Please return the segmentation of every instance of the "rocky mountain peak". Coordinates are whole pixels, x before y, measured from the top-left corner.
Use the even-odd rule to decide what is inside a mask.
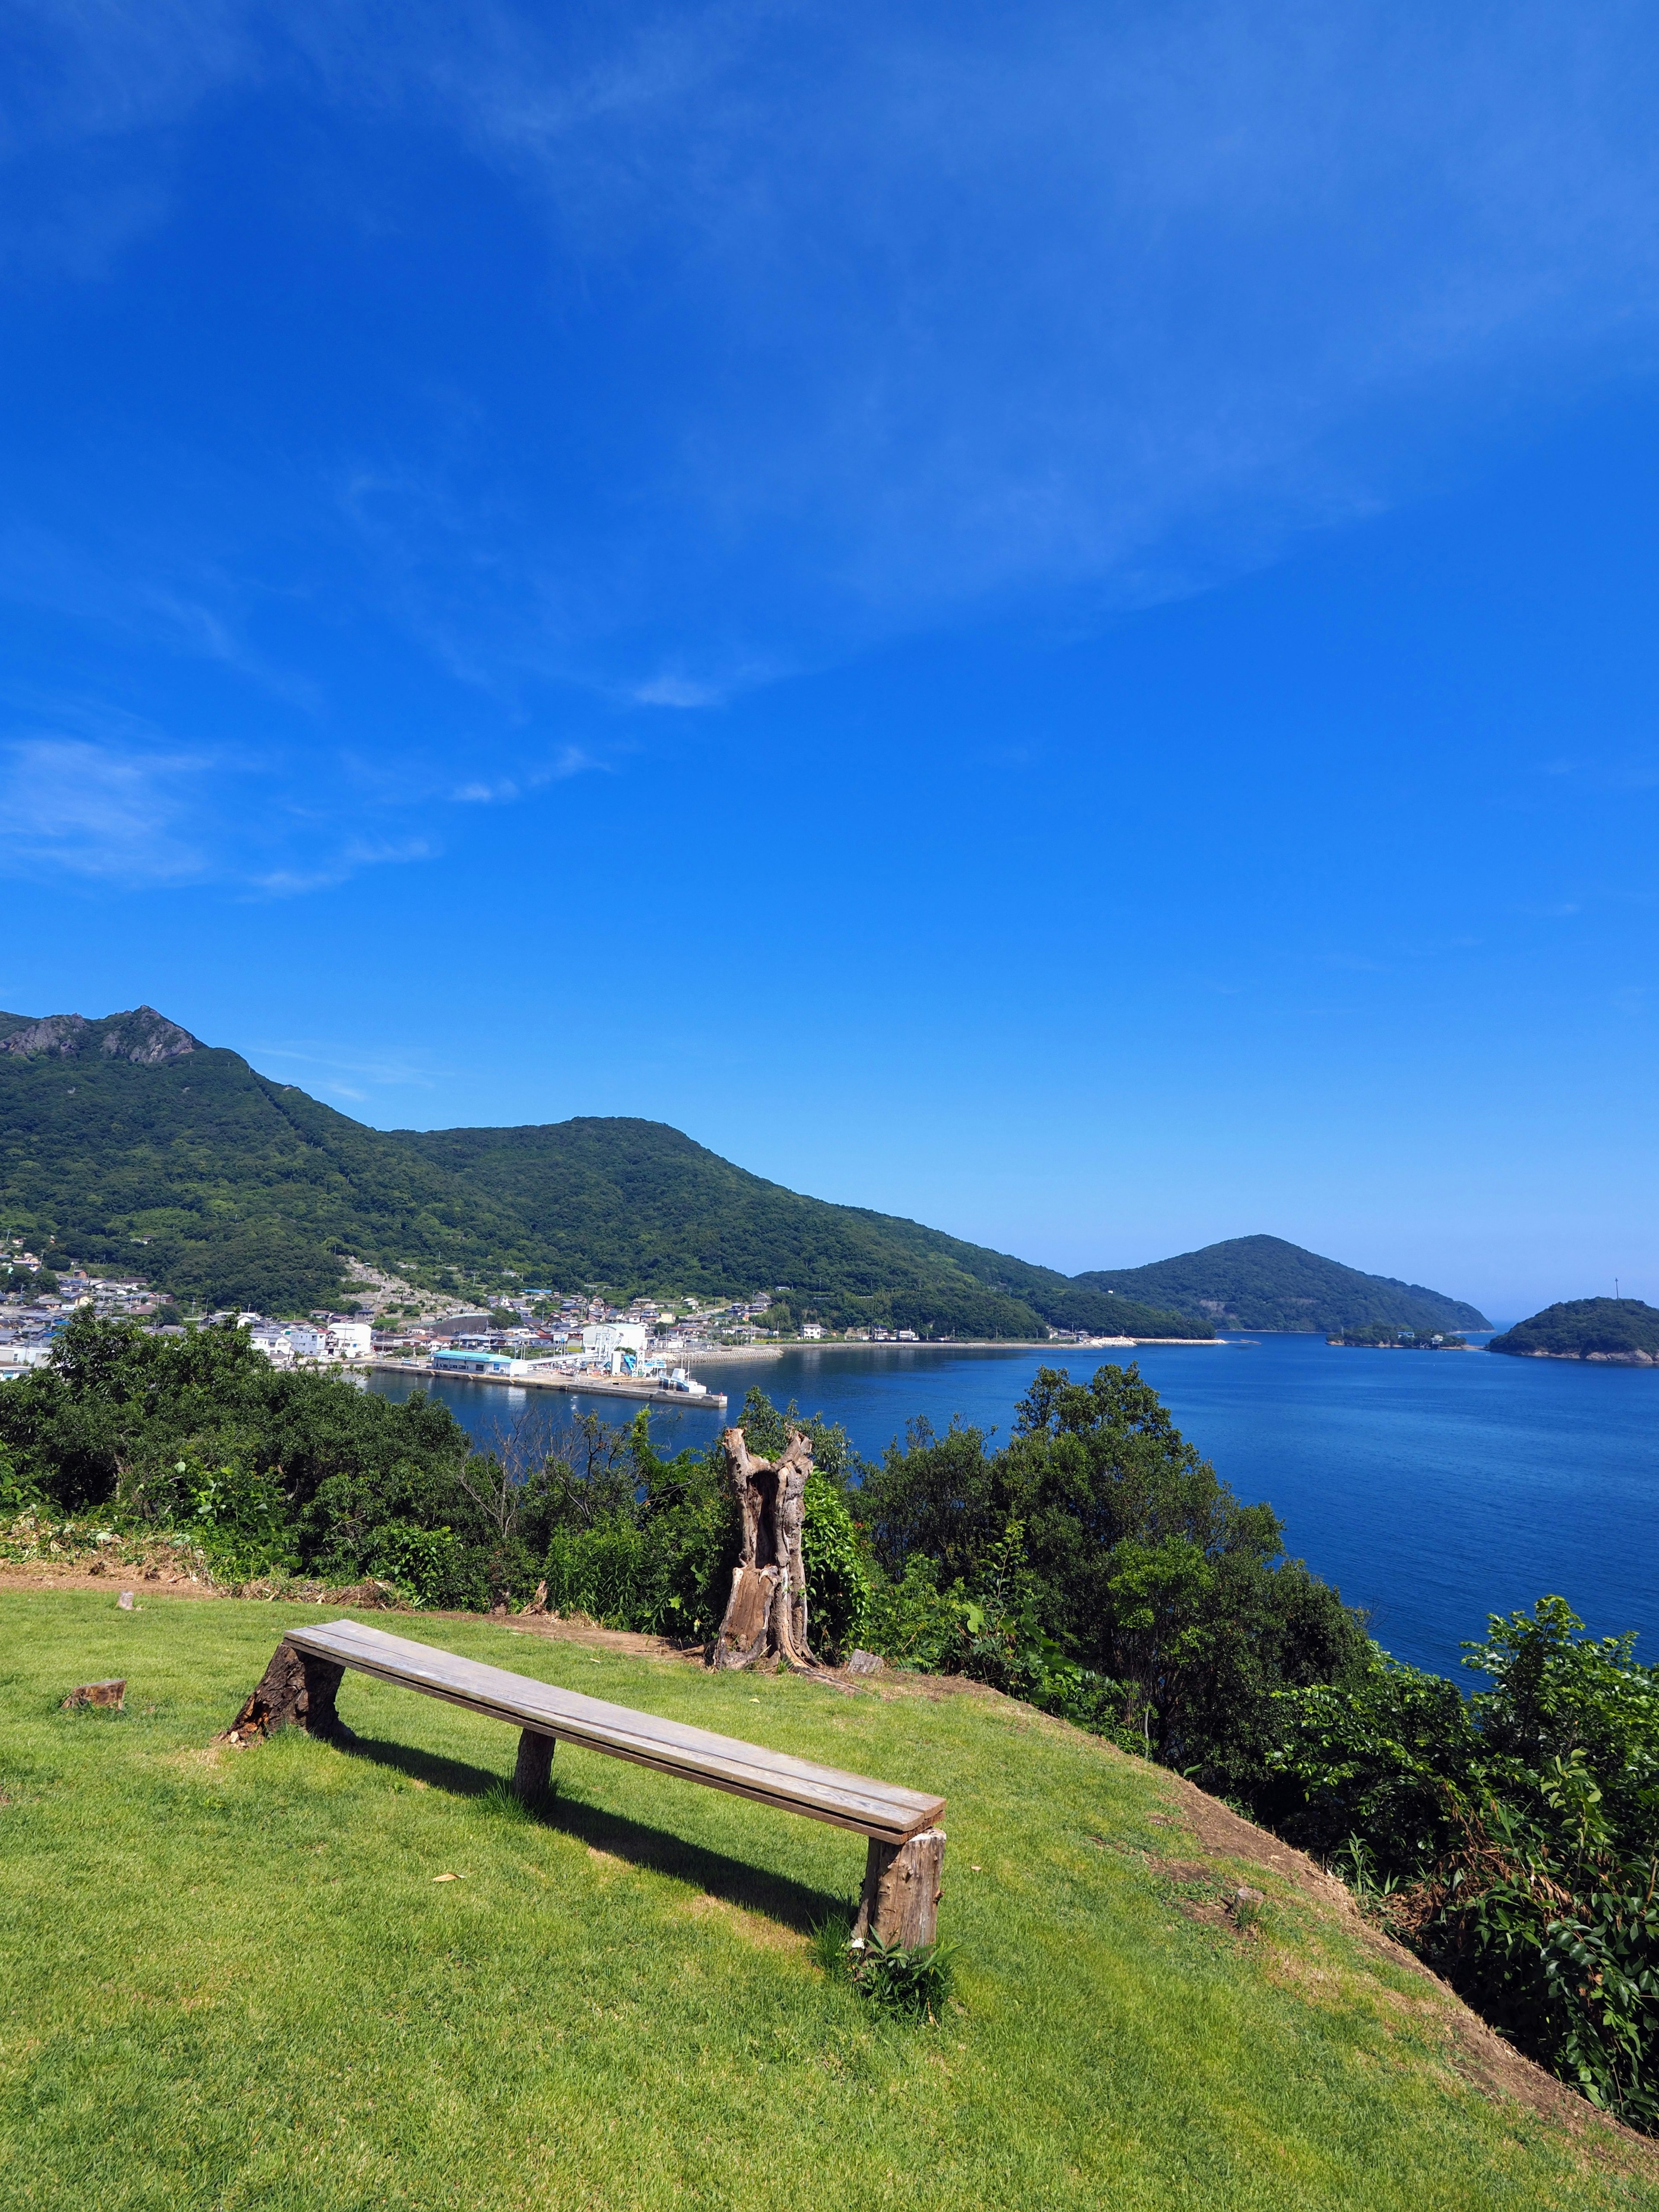
[[[74,1057],[91,1051],[147,1066],[161,1064],[201,1048],[201,1041],[151,1006],[144,1006],[93,1020],[74,1013],[54,1015],[27,1022],[0,1038],[0,1053],[23,1058]]]

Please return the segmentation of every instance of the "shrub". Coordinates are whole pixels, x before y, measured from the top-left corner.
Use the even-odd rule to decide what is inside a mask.
[[[379,1531],[371,1562],[372,1574],[392,1583],[422,1605],[436,1607],[457,1603],[463,1583],[458,1541],[451,1528],[422,1528],[403,1520],[385,1522]]]
[[[550,1543],[544,1571],[549,1606],[559,1613],[582,1613],[612,1627],[636,1628],[651,1609],[646,1601],[647,1549],[643,1533],[635,1521],[620,1514],[588,1528],[558,1528]]]
[[[802,1547],[807,1577],[810,1641],[819,1655],[834,1663],[861,1642],[867,1628],[872,1599],[870,1577],[860,1550],[857,1532],[844,1493],[825,1477],[815,1471],[805,1482]]]
[[[812,1953],[821,1970],[832,1979],[845,1982],[875,2008],[902,2019],[935,2024],[954,1988],[954,1949],[936,1943],[907,1948],[898,1943],[884,1944],[872,1936],[855,1948],[851,1941],[852,1917],[844,1911],[830,1915],[811,1930]]]
[[[1468,1647],[1467,1662],[1492,1685],[1465,1701],[1450,1682],[1400,1667],[1376,1650],[1363,1680],[1347,1688],[1304,1689],[1281,1698],[1286,1730],[1272,1763],[1276,1822],[1291,1838],[1334,1854],[1383,1922],[1439,1968],[1488,2017],[1601,2104],[1638,2127],[1659,2127],[1659,1671],[1636,1664],[1630,1637],[1593,1639],[1560,1597],[1547,1597],[1528,1613],[1492,1617],[1486,1642]]]

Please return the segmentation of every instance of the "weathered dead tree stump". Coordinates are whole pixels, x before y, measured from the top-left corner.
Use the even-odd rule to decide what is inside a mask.
[[[805,1484],[812,1469],[811,1443],[803,1433],[793,1431],[785,1451],[776,1462],[751,1456],[741,1429],[732,1426],[720,1438],[742,1516],[742,1551],[733,1576],[727,1608],[714,1642],[711,1662],[716,1668],[741,1668],[769,1660],[802,1668],[813,1664],[808,1642],[807,1587],[802,1548]]]
[[[298,1725],[314,1735],[327,1736],[339,1732],[335,1698],[344,1671],[343,1665],[302,1654],[285,1639],[279,1645],[256,1688],[244,1705],[222,1740],[243,1745],[269,1736],[284,1726]]]
[[[912,1948],[933,1942],[937,1937],[937,1911],[942,1892],[942,1870],[946,1838],[944,1830],[931,1828],[896,1846],[870,1838],[863,1891],[850,1940],[853,1948],[861,1949],[872,1937],[884,1945]]]
[[[111,1707],[119,1710],[124,1705],[125,1679],[117,1679],[90,1683],[76,1687],[60,1702],[63,1709],[89,1707]]]
[[[550,1786],[551,1763],[557,1742],[555,1738],[526,1728],[520,1732],[515,1768],[511,1786],[515,1796],[526,1807],[533,1808],[544,1802]]]

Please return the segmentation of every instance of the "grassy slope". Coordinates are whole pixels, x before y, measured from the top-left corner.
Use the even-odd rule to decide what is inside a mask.
[[[1372,1323],[1431,1331],[1480,1328],[1490,1325],[1476,1308],[1424,1287],[1364,1273],[1273,1237],[1257,1236],[1227,1241],[1135,1269],[1089,1272],[1077,1281],[1196,1315],[1211,1311],[1206,1301],[1224,1305],[1239,1327],[1323,1334]]]
[[[1255,1942],[1182,1917],[1145,1853],[1172,1850],[1169,1780],[1021,1707],[969,1696],[840,1697],[805,1680],[708,1676],[688,1667],[514,1636],[485,1622],[416,1624],[415,1632],[532,1674],[950,1795],[945,1936],[960,1946],[960,2004],[936,2032],[879,2026],[812,1964],[802,1932],[854,1886],[863,1851],[857,1838],[565,1747],[559,1799],[545,1821],[508,1818],[483,1795],[511,1765],[507,1729],[353,1675],[340,1704],[362,1741],[347,1752],[291,1735],[243,1755],[204,1748],[259,1673],[283,1626],[270,1606],[152,1601],[125,1616],[106,1595],[0,1593],[0,1780],[14,1802],[0,1810],[0,2167],[12,2206],[253,2208],[784,2206],[1362,2208],[1370,2212],[1659,2204],[1643,2154],[1607,2154],[1468,2087],[1443,2063],[1445,2001],[1270,1878],[1267,1931]],[[125,1715],[59,1711],[65,1688],[114,1672],[130,1680]]]

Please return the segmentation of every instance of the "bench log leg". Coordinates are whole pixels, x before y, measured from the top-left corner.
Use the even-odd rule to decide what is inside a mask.
[[[870,1839],[864,1887],[851,1938],[853,1948],[861,1948],[872,1937],[886,1945],[899,1944],[908,1949],[933,1942],[937,1937],[937,1910],[942,1892],[942,1869],[946,1838],[943,1830],[932,1828],[896,1846]]]
[[[339,1729],[335,1701],[344,1669],[340,1664],[303,1655],[285,1639],[278,1646],[260,1681],[226,1733],[228,1740],[243,1743],[270,1735],[286,1725],[300,1725],[311,1734],[328,1737]]]
[[[534,1807],[544,1801],[550,1789],[551,1765],[556,1739],[527,1729],[520,1732],[512,1787],[514,1795],[527,1807]]]

